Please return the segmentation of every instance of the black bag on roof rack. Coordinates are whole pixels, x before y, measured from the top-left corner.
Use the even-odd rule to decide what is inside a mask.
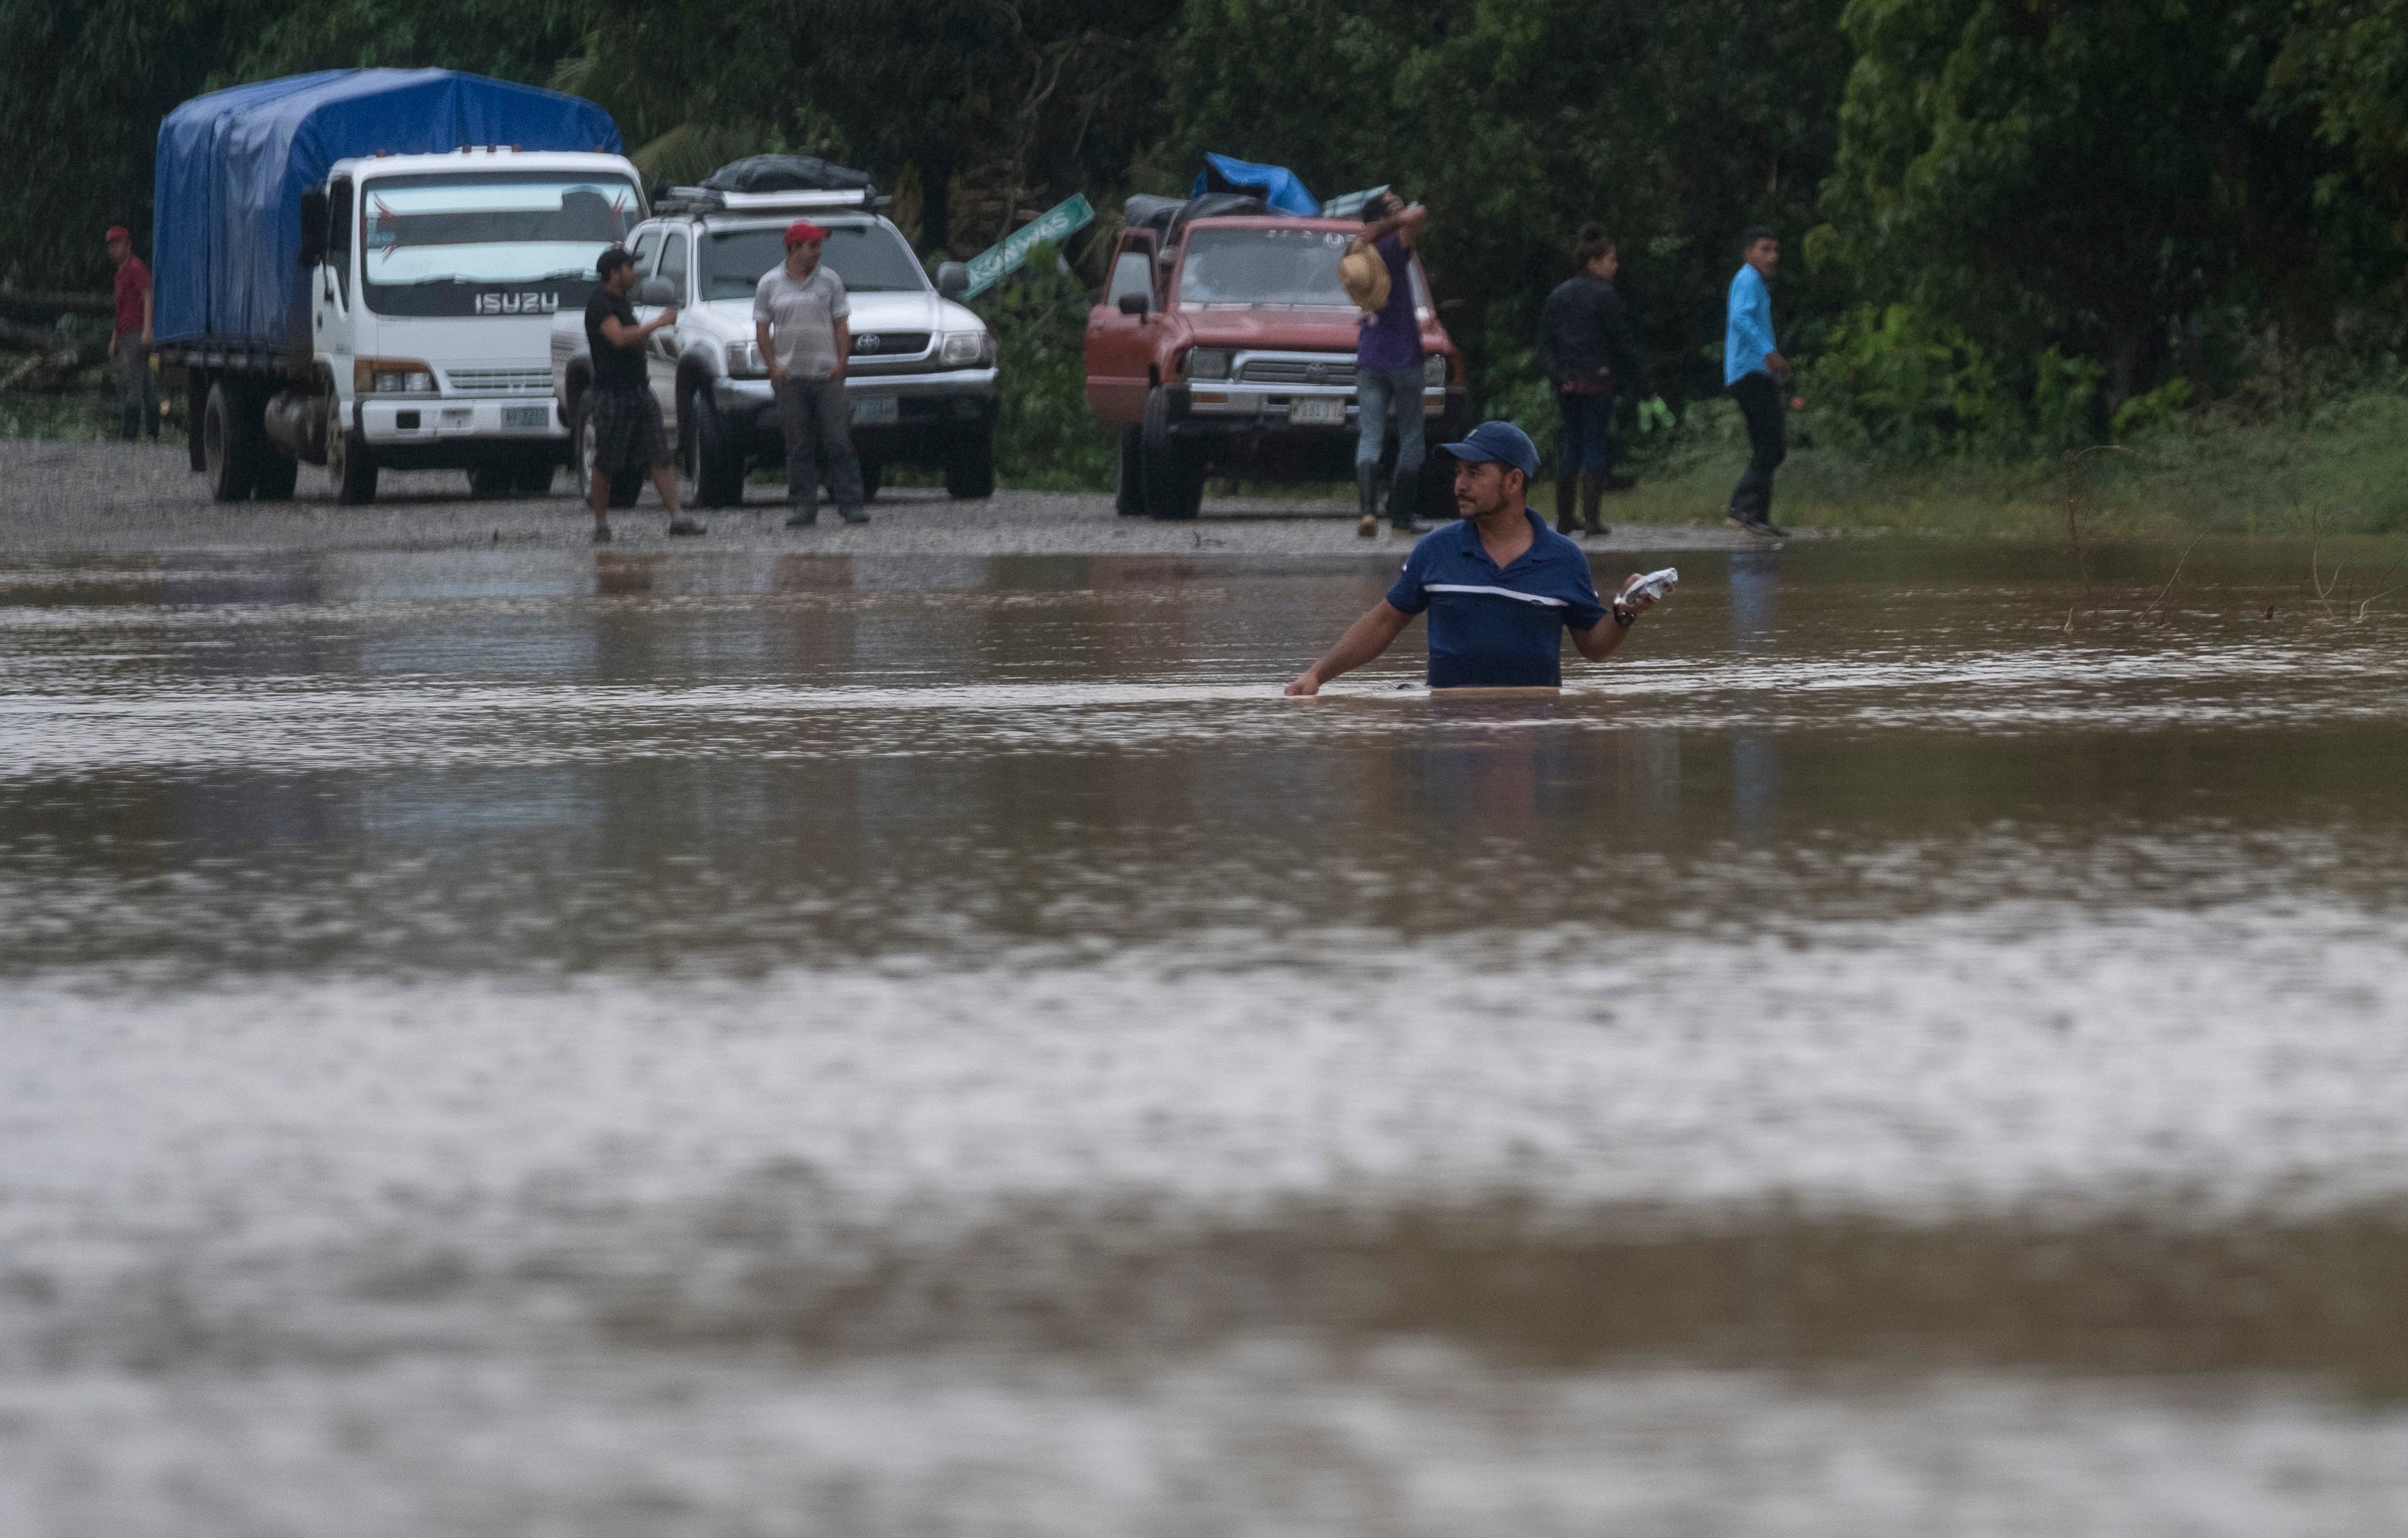
[[[1172,220],[1187,202],[1185,198],[1146,194],[1131,194],[1124,200],[1124,222],[1128,227],[1153,229],[1158,235],[1166,234]]]
[[[835,164],[818,157],[788,154],[759,154],[733,162],[717,169],[700,185],[710,192],[744,193],[867,190],[873,186],[868,173]]]
[[[1169,221],[1169,238],[1175,242],[1189,222],[1201,218],[1240,216],[1272,216],[1281,214],[1261,198],[1250,194],[1224,192],[1210,192],[1187,199]]]

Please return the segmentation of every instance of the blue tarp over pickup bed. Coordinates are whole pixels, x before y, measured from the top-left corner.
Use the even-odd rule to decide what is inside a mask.
[[[301,195],[322,181],[335,162],[352,156],[448,152],[465,146],[502,145],[529,150],[620,152],[622,137],[610,116],[588,101],[552,92],[449,70],[331,70],[233,88],[184,102],[164,120],[159,133],[154,195],[154,330],[159,342],[216,340],[285,346],[296,310]]]
[[[1191,191],[1191,197],[1199,197],[1212,192],[1253,193],[1277,210],[1307,216],[1317,215],[1320,206],[1294,173],[1281,166],[1240,161],[1232,157],[1208,152]]]

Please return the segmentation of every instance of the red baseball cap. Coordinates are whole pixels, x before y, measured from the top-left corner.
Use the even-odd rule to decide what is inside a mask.
[[[800,242],[824,240],[826,233],[824,228],[806,219],[795,222],[787,228],[784,237],[785,246],[791,247]]]
[[[130,231],[121,225],[113,225],[105,232],[104,243],[122,240],[131,244]]]

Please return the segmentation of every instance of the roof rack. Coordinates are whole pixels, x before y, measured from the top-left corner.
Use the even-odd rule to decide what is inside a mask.
[[[701,212],[767,213],[784,210],[853,208],[881,209],[891,204],[891,197],[878,193],[874,188],[833,190],[803,190],[749,193],[722,192],[695,186],[674,186],[653,200],[654,214],[689,214]]]

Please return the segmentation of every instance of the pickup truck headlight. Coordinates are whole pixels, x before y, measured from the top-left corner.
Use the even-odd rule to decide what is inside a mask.
[[[1426,357],[1423,371],[1423,380],[1426,388],[1444,387],[1446,380],[1446,361],[1443,355],[1433,354]]]
[[[730,341],[726,346],[726,366],[730,377],[766,377],[767,370],[755,340]]]
[[[1229,377],[1232,361],[1232,351],[1226,349],[1196,348],[1189,352],[1186,363],[1186,373],[1191,379],[1225,380]]]
[[[427,363],[413,360],[362,358],[354,362],[354,390],[359,394],[431,394],[436,392],[436,381]]]
[[[974,332],[958,332],[946,334],[940,343],[939,363],[946,366],[965,366],[982,365],[992,362],[994,357],[994,345],[991,334],[982,330]]]

